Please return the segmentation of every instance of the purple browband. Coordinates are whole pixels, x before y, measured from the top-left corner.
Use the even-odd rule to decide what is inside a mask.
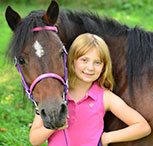
[[[47,30],[58,32],[58,30],[56,26],[45,26],[43,27],[36,27],[32,29],[32,31],[36,31]]]

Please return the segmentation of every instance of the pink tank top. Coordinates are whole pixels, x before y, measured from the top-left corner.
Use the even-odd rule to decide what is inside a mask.
[[[93,146],[97,146],[100,138],[103,131],[104,126],[104,122],[103,120],[105,113],[103,101],[103,96],[104,92],[103,88],[99,87],[96,83],[94,83],[87,93],[89,94],[76,103],[75,102],[69,95],[67,95],[68,103],[68,113],[70,118],[68,119],[68,123],[69,127],[67,129],[63,130],[59,130],[54,133],[48,140],[48,146]],[[68,145],[66,143],[67,140]]]

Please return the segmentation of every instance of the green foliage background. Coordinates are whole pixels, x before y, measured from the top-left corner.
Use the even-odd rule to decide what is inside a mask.
[[[21,83],[20,81],[20,77],[17,72],[13,64],[6,59],[5,52],[7,48],[12,35],[12,33],[7,24],[4,17],[6,6],[10,5],[24,17],[32,10],[39,9],[47,9],[50,2],[49,0],[38,0],[34,1],[30,0],[0,0],[0,146],[13,146],[11,145],[20,146],[30,146],[29,140],[28,135],[29,137],[29,125],[32,121],[34,113],[33,107],[30,101],[24,96]],[[79,0],[75,1],[69,0],[58,0],[59,4],[62,9],[80,10],[86,11],[90,10],[102,16],[106,16],[111,17],[117,20],[123,24],[129,25],[130,27],[139,26],[145,30],[152,31],[153,27],[152,23],[153,17],[152,12],[153,14],[152,0],[114,0],[95,0],[97,1],[89,0]]]

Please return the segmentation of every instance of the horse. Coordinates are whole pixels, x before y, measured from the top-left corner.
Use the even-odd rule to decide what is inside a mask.
[[[52,0],[46,11],[44,10],[38,10],[30,12],[30,14],[23,19],[18,13],[9,6],[6,8],[5,16],[9,26],[14,33],[13,39],[7,52],[8,56],[12,59],[15,57],[17,68],[21,76],[23,84],[26,84],[31,90],[28,94],[32,95],[32,100],[38,107],[38,114],[41,114],[45,128],[56,129],[65,125],[67,114],[67,110],[66,99],[63,100],[63,89],[66,94],[65,86],[67,87],[66,79],[62,80],[66,73],[66,67],[63,58],[63,52],[68,52],[69,48],[73,41],[77,36],[86,32],[96,34],[104,39],[108,45],[112,61],[113,69],[113,77],[114,75],[116,85],[113,91],[118,95],[128,104],[142,114],[153,128],[153,117],[151,113],[153,106],[151,106],[153,102],[152,94],[153,84],[152,76],[153,70],[153,33],[142,29],[138,27],[131,28],[111,18],[103,17],[97,15],[92,12],[84,12],[65,10],[60,10],[57,1]],[[105,125],[104,131],[109,131],[119,129],[126,126],[124,123],[108,112],[106,113],[104,121]],[[125,146],[149,146],[153,144],[153,132],[148,136],[136,141],[124,143]],[[59,77],[60,79],[50,76],[42,78],[47,73],[52,74]],[[111,146],[122,146],[123,143],[110,144]]]

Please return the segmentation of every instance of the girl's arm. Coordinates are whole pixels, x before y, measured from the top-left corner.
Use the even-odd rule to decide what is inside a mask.
[[[136,140],[146,136],[150,134],[151,132],[151,128],[147,121],[136,111],[127,105],[121,98],[109,91],[105,91],[104,99],[104,103],[106,111],[110,111],[117,117],[129,126],[127,127],[122,129],[109,132],[103,134],[101,139],[102,139],[103,146],[107,146],[110,143],[123,142]]]
[[[35,115],[35,116],[30,132],[30,141],[33,146],[38,146],[44,143],[54,132],[54,130],[48,129],[47,129],[43,126],[43,122],[40,116],[39,115]]]

